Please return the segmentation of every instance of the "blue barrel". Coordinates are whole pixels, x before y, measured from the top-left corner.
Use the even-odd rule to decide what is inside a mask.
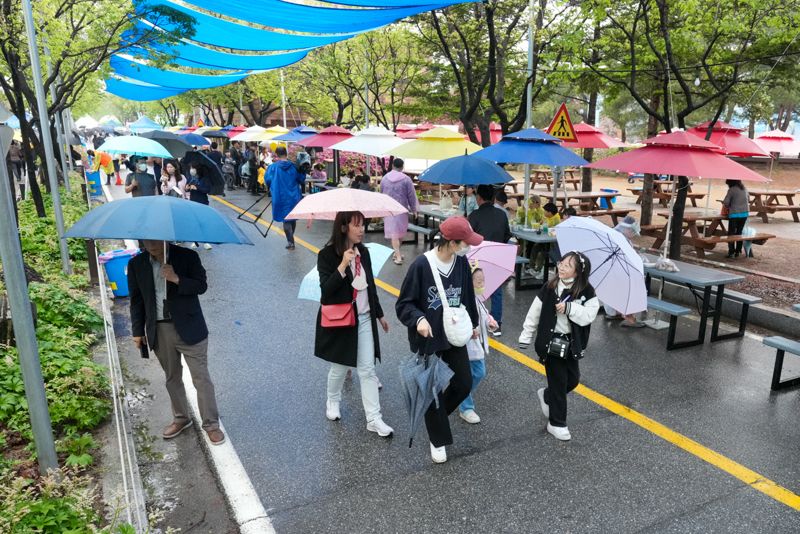
[[[85,173],[90,195],[93,196],[99,196],[103,195],[101,176],[100,171],[90,171],[86,170]]]
[[[611,206],[606,198],[601,198],[599,204],[602,209],[611,209]],[[601,188],[600,191],[610,193],[619,194],[618,190],[606,188]],[[609,199],[612,205],[616,202],[616,198]]]
[[[129,260],[140,252],[138,249],[118,249],[112,251],[104,252],[98,256],[100,263],[104,265],[106,273],[110,286],[115,297],[128,297],[129,291],[127,277],[127,268]]]

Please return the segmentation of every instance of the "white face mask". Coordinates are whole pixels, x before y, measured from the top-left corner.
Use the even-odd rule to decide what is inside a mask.
[[[145,163],[141,163],[137,164],[137,169],[141,172],[145,172],[147,169],[147,164]]]
[[[191,169],[190,170],[190,175],[194,177],[197,176],[197,170],[193,168]]]
[[[571,278],[561,278],[561,282],[562,282],[567,285],[568,285],[572,284],[575,280],[575,278],[573,277]]]
[[[465,247],[461,249],[456,252],[456,255],[461,256],[466,256],[469,252],[471,247],[469,246],[465,246]]]

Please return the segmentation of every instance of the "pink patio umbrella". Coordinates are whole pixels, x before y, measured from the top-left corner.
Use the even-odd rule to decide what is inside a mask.
[[[367,218],[376,218],[403,214],[409,211],[388,195],[359,189],[345,188],[338,188],[305,196],[285,218],[290,219],[334,220],[337,212],[359,211]]]
[[[755,137],[754,142],[767,152],[772,153],[777,153],[783,155],[792,155],[797,156],[800,152],[800,141],[791,135],[779,130],[773,130]]]
[[[743,129],[731,125],[722,121],[718,121],[713,127],[709,141],[719,147],[717,151],[728,156],[749,157],[757,156],[770,157],[769,153],[763,149],[755,142],[742,133]],[[711,121],[707,121],[689,129],[689,133],[704,139]]]
[[[495,144],[501,140],[503,136],[502,131],[501,125],[495,122],[490,122],[490,145]],[[482,139],[480,130],[476,128],[474,132],[477,137],[479,142],[482,144]]]
[[[242,133],[247,130],[247,126],[239,125],[241,126],[236,126],[230,129],[225,132],[227,134],[228,138],[231,138],[236,136]]]
[[[317,134],[298,141],[297,144],[308,148],[319,148],[324,149],[329,148],[338,143],[345,141],[354,135],[346,129],[336,125],[332,125],[318,132]],[[339,178],[339,150],[333,150],[334,162],[334,176],[337,182]]]
[[[587,148],[598,149],[621,148],[630,147],[631,145],[608,135],[591,125],[582,122],[574,125],[574,129],[578,140],[574,142],[562,142],[561,146],[570,149],[580,149]]]
[[[433,124],[429,122],[425,122],[416,126],[406,125],[398,125],[395,131],[399,137],[406,139],[414,139],[418,135],[434,128]]]

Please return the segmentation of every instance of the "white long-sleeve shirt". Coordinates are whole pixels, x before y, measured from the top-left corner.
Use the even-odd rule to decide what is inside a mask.
[[[567,334],[571,333],[570,320],[578,325],[583,326],[591,324],[597,316],[600,304],[598,298],[594,297],[585,301],[571,301],[566,304],[565,314],[557,313],[555,331],[557,333]],[[539,322],[543,302],[536,296],[526,316],[519,339],[520,344],[529,345],[534,339]],[[559,281],[555,293],[559,295],[568,288],[563,282]]]

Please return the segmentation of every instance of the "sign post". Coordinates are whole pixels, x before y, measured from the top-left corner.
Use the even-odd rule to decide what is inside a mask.
[[[572,142],[577,142],[577,136],[565,103],[562,103],[547,129],[547,133],[563,141]],[[559,187],[563,185],[562,180],[564,173],[563,167],[552,167],[553,187],[553,203],[557,203],[557,194]],[[567,204],[567,189],[564,185],[565,208]]]

